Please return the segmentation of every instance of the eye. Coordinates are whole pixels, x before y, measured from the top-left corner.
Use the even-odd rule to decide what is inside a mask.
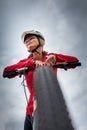
[[[31,40],[35,38],[33,36],[29,38],[31,39],[28,40]]]

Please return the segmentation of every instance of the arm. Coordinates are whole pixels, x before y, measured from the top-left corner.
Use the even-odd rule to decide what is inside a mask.
[[[79,61],[78,58],[77,58],[73,56],[66,55],[60,54],[55,54],[56,58],[56,62],[68,62]]]
[[[4,76],[4,75],[9,73],[10,71],[14,71],[21,68],[25,67],[34,68],[35,67],[34,62],[32,58],[26,58],[28,59],[21,60],[17,63],[6,67],[5,69],[4,67],[3,74],[3,78]],[[13,78],[18,75],[14,75],[16,76],[8,76],[8,78]]]
[[[58,62],[78,62],[79,61],[76,57],[67,55],[59,54],[51,53],[49,54],[48,55],[48,59],[47,57],[46,63],[50,65],[48,66],[51,66],[57,63]],[[68,67],[68,69],[71,68],[75,68],[75,66],[71,66],[73,67]]]

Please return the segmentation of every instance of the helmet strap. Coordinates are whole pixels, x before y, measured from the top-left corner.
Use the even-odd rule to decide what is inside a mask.
[[[41,46],[40,41],[40,40],[37,36],[39,44],[39,45],[36,46],[36,48],[30,51],[29,50],[27,51],[33,53],[36,52],[40,55],[39,51],[36,50]]]

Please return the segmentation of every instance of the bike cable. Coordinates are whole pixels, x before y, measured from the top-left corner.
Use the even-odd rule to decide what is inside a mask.
[[[26,90],[27,85],[26,87],[25,82],[25,76],[23,74],[23,79],[21,83],[21,84],[23,87],[26,100],[27,104],[28,104],[28,98]],[[28,60],[24,67],[28,67],[27,66],[29,62],[32,58]],[[20,79],[22,75],[19,75]],[[25,69],[24,72],[25,74]]]
[[[27,86],[25,84],[25,78],[23,74],[23,79],[21,83],[21,84],[23,87],[26,100],[27,104],[28,103],[28,99],[26,89]]]

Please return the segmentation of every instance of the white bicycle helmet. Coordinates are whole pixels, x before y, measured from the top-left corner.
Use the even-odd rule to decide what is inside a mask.
[[[31,30],[29,31],[22,32],[24,33],[22,34],[21,38],[23,42],[25,41],[28,36],[29,38],[29,35],[37,35],[35,36],[39,37],[45,41],[44,37],[43,36],[39,31]]]

